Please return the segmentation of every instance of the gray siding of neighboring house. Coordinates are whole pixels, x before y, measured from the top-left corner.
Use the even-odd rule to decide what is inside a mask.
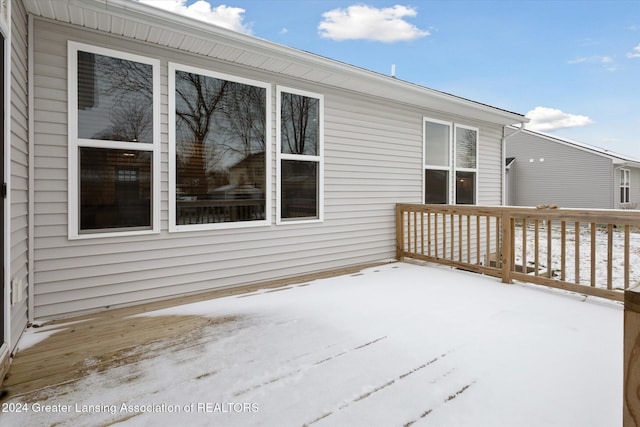
[[[630,208],[635,209],[640,209],[640,168],[629,168],[631,172],[630,173],[631,178],[630,185]]]
[[[611,190],[613,175],[613,167],[610,159],[588,151],[524,132],[509,136],[507,142],[506,157],[515,157],[516,161],[510,177],[514,186],[512,204],[516,206],[533,206],[545,204],[553,204],[565,208],[592,208],[609,209],[614,208]]]
[[[11,182],[11,240],[10,279],[22,284],[22,299],[11,306],[11,346],[15,346],[27,323],[28,256],[28,162],[29,155],[28,138],[28,97],[27,84],[28,80],[27,23],[27,16],[21,1],[12,2],[12,27],[11,110]]]
[[[423,116],[454,121],[466,125],[480,127],[480,176],[483,183],[478,199],[480,204],[499,204],[501,200],[502,157],[501,152],[501,126],[453,118],[399,104],[384,103],[378,99],[321,86],[137,42],[36,19],[34,64],[35,76],[35,318],[49,318],[172,296],[269,280],[391,258],[395,257],[395,203],[422,201],[422,136]],[[168,233],[168,151],[167,60],[325,95],[325,218],[323,223],[275,225],[275,162],[272,158],[272,224],[268,226],[192,232]],[[67,39],[161,59],[162,102],[161,232],[155,235],[69,240],[67,236]],[[275,138],[273,134],[271,148],[275,151]],[[272,121],[275,129],[275,101]]]

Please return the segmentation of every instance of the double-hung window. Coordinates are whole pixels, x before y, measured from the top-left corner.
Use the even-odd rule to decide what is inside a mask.
[[[477,200],[478,150],[478,129],[433,119],[424,119],[424,202],[428,204],[475,204]]]
[[[69,144],[68,148],[69,170],[69,238],[155,232],[159,231],[159,200],[160,146],[159,107],[160,102],[159,79],[159,61],[145,57],[73,42],[68,43],[69,118]]]
[[[630,202],[630,169],[620,169],[620,204],[626,204]]]
[[[278,159],[277,182],[277,223],[287,223],[305,221],[323,221],[323,95],[287,88],[277,87],[277,128],[276,135]]]
[[[180,231],[209,229],[268,224],[270,216],[270,157],[271,131],[270,120],[271,84],[264,83],[187,66],[169,63],[169,155],[170,231]]]

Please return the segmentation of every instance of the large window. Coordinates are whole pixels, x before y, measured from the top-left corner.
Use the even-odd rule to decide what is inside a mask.
[[[323,96],[293,89],[277,88],[277,118],[278,174],[277,219],[278,223],[315,220],[322,221],[323,214]]]
[[[477,157],[478,135],[477,129],[432,119],[425,119],[424,124],[424,202],[428,204],[475,204],[477,189]]]
[[[265,225],[269,217],[269,154],[270,134],[269,117],[270,85],[190,67],[169,63],[170,95],[170,222],[172,230],[206,229],[242,225]]]
[[[626,169],[620,169],[620,203],[625,204],[630,203],[630,170]]]
[[[69,64],[69,237],[153,232],[159,228],[159,62],[149,58],[72,42],[68,43]]]

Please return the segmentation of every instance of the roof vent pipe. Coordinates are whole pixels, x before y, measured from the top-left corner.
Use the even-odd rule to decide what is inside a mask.
[[[391,66],[391,77],[396,78],[396,66],[397,65],[393,64]]]

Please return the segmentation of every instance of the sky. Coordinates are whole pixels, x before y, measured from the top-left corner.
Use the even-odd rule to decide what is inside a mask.
[[[397,78],[524,115],[531,119],[529,129],[588,144],[640,159],[640,0],[395,0],[207,0],[139,0],[182,14],[274,42],[341,61],[379,73],[390,74],[394,65]]]

